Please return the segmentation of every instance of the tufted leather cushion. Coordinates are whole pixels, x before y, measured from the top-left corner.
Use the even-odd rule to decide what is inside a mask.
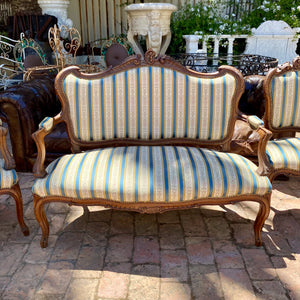
[[[50,164],[47,169],[48,175],[44,178],[36,180],[33,187],[33,193],[42,197],[52,195],[86,199],[97,198],[123,202],[170,202],[189,201],[195,199],[229,197],[240,195],[263,195],[271,191],[271,186],[267,177],[259,176],[255,171],[257,166],[250,161],[238,155],[190,147],[154,146],[144,147],[121,147],[100,149],[82,153],[66,155]]]

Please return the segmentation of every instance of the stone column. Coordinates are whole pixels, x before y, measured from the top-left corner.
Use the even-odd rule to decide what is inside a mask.
[[[228,39],[228,44],[229,42],[228,46],[227,57],[228,55],[227,64],[230,65],[232,64],[233,49],[233,45],[235,38],[231,38],[233,37],[229,38]]]
[[[215,37],[214,40],[214,46],[213,55],[214,59],[213,61],[213,65],[218,65],[219,49],[219,43],[220,41],[218,37]]]
[[[185,38],[186,44],[186,53],[196,53],[198,50],[198,45],[200,37],[199,35],[183,35],[184,40]]]
[[[64,25],[68,27],[72,27],[73,23],[71,19],[67,18],[67,9],[70,2],[70,0],[38,0],[38,3],[42,10],[43,15],[44,14],[48,14],[54,16],[58,19],[58,24],[57,24],[60,28],[63,24]]]

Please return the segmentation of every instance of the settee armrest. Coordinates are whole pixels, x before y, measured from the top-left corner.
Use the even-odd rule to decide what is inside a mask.
[[[263,120],[258,117],[254,115],[250,115],[249,117],[248,115],[247,121],[250,126],[253,130],[257,130],[259,127],[264,126],[264,124]]]
[[[61,114],[56,115],[58,116],[52,117],[47,117],[42,120],[39,125],[39,129],[32,134],[32,137],[36,144],[37,148],[37,158],[34,164],[33,169],[33,175],[38,178],[40,178],[45,177],[47,173],[45,169],[46,148],[45,145],[45,136],[46,136],[52,132],[55,126],[63,121],[61,117]]]
[[[8,149],[7,144],[7,140],[6,138],[7,134],[7,130],[6,128],[2,126],[2,121],[0,118],[0,150],[4,160],[4,168],[7,169],[14,169],[15,167],[15,162],[11,154]]]
[[[239,119],[241,119],[247,122],[251,128],[257,132],[259,134],[260,138],[258,144],[257,154],[258,158],[258,166],[257,173],[260,175],[265,175],[269,174],[271,168],[272,168],[267,157],[266,150],[267,143],[270,139],[272,136],[272,132],[266,128],[265,129],[263,120],[258,117],[254,115],[246,115],[242,113],[239,114]]]

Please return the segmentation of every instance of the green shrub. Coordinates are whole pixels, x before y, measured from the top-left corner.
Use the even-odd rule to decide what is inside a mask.
[[[167,52],[172,54],[185,52],[185,41],[182,36],[196,33],[203,36],[211,34],[251,34],[251,28],[256,28],[262,23],[267,20],[283,20],[292,27],[300,27],[300,6],[297,7],[296,2],[299,3],[299,0],[277,0],[269,1],[255,0],[253,12],[244,11],[242,5],[238,5],[241,0],[229,0],[226,2],[223,0],[211,0],[208,2],[200,2],[193,6],[189,4],[184,6],[179,10],[173,13],[171,19],[171,25],[172,39]],[[238,17],[234,12],[230,15],[224,14],[224,9],[231,4],[233,11],[238,11]]]

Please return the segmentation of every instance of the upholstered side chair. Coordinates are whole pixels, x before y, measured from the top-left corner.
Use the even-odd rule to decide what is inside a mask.
[[[9,151],[8,152],[6,137],[7,133],[7,129],[2,126],[2,122],[0,119],[0,149],[3,159],[0,159],[0,195],[7,194],[13,197],[15,201],[17,217],[21,230],[25,236],[29,235],[29,230],[23,219],[23,203],[21,191],[19,186],[17,173],[14,169],[15,163]]]
[[[265,100],[266,100],[264,120],[265,128],[272,132],[273,136],[288,133],[291,137],[283,137],[270,140],[266,143],[266,147],[263,156],[258,159],[264,160],[265,168],[258,171],[269,176],[271,181],[280,174],[300,176],[300,90],[300,57],[296,57],[291,64],[287,63],[269,71],[266,76],[263,87]]]

